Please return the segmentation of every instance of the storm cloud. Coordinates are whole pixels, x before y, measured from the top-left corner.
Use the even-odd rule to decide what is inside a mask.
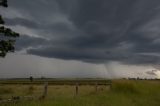
[[[160,60],[160,1],[158,0],[150,1],[152,0],[113,0],[115,1],[107,0],[36,0],[32,1],[24,0],[18,0],[14,1],[12,0],[8,2],[10,6],[7,10],[2,9],[2,13],[6,21],[7,26],[11,27],[15,30],[20,32],[22,36],[17,41],[16,48],[17,46],[17,51],[26,50],[26,53],[40,56],[44,57],[64,59],[67,60],[76,60],[85,62],[96,63],[104,63],[112,61],[117,61],[126,64],[136,64],[134,65],[143,64],[143,65],[150,64],[158,64]]]

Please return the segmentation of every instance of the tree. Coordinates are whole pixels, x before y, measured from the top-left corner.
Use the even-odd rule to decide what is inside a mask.
[[[29,78],[32,83],[33,81],[33,77],[31,75],[30,78]]]
[[[15,47],[15,42],[17,37],[19,37],[19,33],[17,33],[13,31],[9,28],[7,28],[4,26],[5,22],[3,19],[3,18],[0,14],[0,57],[5,57],[8,52],[14,52],[15,49],[14,45]],[[8,7],[7,0],[0,0],[0,6],[5,7],[3,8],[7,8]]]
[[[7,0],[0,0],[0,6],[7,7],[8,7]]]

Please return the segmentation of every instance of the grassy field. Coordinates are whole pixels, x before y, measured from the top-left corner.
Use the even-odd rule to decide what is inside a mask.
[[[160,106],[160,81],[144,81],[118,80],[113,80],[112,83],[112,87],[110,90],[109,86],[103,85],[99,85],[98,88],[98,92],[96,92],[95,87],[94,85],[83,85],[79,86],[79,94],[75,96],[75,86],[73,85],[59,85],[49,84],[48,89],[48,96],[43,100],[39,100],[38,97],[40,97],[43,91],[43,84],[24,84],[26,85],[18,84],[1,84],[0,87],[0,99],[10,98],[13,96],[32,96],[35,98],[32,100],[21,100],[15,103],[1,103],[0,106]]]

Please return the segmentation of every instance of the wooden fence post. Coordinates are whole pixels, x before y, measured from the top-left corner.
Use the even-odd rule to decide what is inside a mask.
[[[76,88],[75,86],[76,90],[76,95],[78,95],[78,89],[79,91],[78,87],[79,85],[80,84],[76,83]]]
[[[111,90],[112,88],[112,81],[110,79],[109,84]]]
[[[48,82],[45,82],[44,87],[44,91],[43,95],[46,96],[47,96],[48,90]]]
[[[95,90],[97,93],[98,89],[98,83],[96,81],[95,86]]]
[[[110,89],[112,89],[112,82],[110,85]]]
[[[45,82],[44,85],[44,90],[42,96],[38,99],[41,100],[42,100],[46,98],[48,90],[48,82]]]

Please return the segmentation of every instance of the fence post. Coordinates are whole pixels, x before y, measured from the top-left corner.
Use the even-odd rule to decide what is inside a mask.
[[[98,89],[98,83],[96,81],[95,86],[95,90],[97,93]]]
[[[46,98],[48,90],[48,82],[45,82],[44,84],[44,88],[42,96],[38,99],[41,100],[42,100]]]
[[[79,84],[77,82],[76,84],[76,88],[75,86],[76,90],[76,95],[78,95],[78,88]]]
[[[112,81],[111,80],[109,81],[110,89],[112,89]]]
[[[44,91],[43,95],[46,96],[47,96],[48,90],[48,82],[45,82],[44,87]]]

